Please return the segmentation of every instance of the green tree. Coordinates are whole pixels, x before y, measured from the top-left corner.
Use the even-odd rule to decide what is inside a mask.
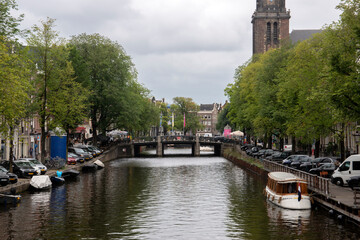
[[[227,116],[230,110],[230,104],[227,104],[221,111],[218,116],[216,127],[217,130],[221,133],[223,133],[225,126],[228,125],[233,129],[235,129],[235,127],[234,125]]]
[[[13,37],[22,32],[21,31],[18,27],[19,27],[21,21],[23,20],[24,14],[19,15],[18,17],[14,17],[11,13],[12,10],[18,10],[18,6],[17,5],[16,0],[2,0],[0,3],[0,36],[6,37],[8,39],[15,38]]]
[[[40,143],[41,149],[41,159],[42,163],[47,153],[45,146],[45,141],[49,131],[59,126],[63,126],[75,116],[71,115],[64,116],[64,111],[60,110],[64,105],[68,97],[65,93],[71,92],[71,88],[75,85],[70,84],[73,80],[71,75],[72,71],[72,67],[68,60],[69,51],[66,47],[66,43],[64,39],[59,38],[58,33],[54,29],[54,19],[49,18],[45,21],[41,21],[41,26],[33,26],[32,31],[27,41],[28,44],[31,48],[30,55],[36,65],[35,74],[35,88],[34,101],[35,109],[38,115],[41,129],[41,139]],[[74,102],[66,107],[66,111],[73,111],[69,107],[76,109],[78,102]]]
[[[129,131],[134,133],[145,129],[154,122],[154,117],[150,114],[155,108],[148,104],[149,94],[149,90],[137,82],[137,72],[130,58],[120,44],[98,34],[89,35],[85,34],[72,37],[70,41],[72,47],[71,58],[78,81],[85,87],[89,88],[92,92],[88,99],[90,106],[88,114],[92,121],[94,145],[96,144],[97,132],[103,133],[114,128],[125,128]]]
[[[200,119],[197,113],[199,111],[199,107],[191,98],[179,97],[175,97],[173,100],[174,103],[171,105],[171,109],[174,111],[175,117],[175,129],[180,130],[178,131],[184,130],[184,134],[185,136],[187,132],[191,131],[191,133],[196,133],[197,129],[199,129],[203,127],[200,123]],[[185,125],[184,123],[185,120]]]
[[[0,95],[0,135],[10,140],[10,162],[13,158],[13,142],[14,132],[19,123],[28,116],[28,107],[30,100],[31,87],[29,65],[30,63],[22,50],[18,49],[15,51],[10,44],[0,41]]]

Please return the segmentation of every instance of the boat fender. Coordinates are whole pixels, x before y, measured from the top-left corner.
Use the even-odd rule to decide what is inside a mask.
[[[343,219],[343,215],[339,214],[337,217],[338,222],[339,221],[342,221]]]
[[[315,205],[314,204],[314,200],[313,197],[310,197],[311,204]]]
[[[280,203],[282,199],[282,197],[279,197],[278,203]]]
[[[329,211],[329,215],[333,216],[332,215],[334,214],[334,212],[331,208]]]
[[[275,196],[273,196],[272,199],[273,202],[275,197]]]

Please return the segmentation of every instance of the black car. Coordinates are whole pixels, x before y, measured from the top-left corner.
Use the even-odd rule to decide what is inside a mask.
[[[310,169],[309,173],[311,174],[315,174],[322,177],[330,177],[333,173],[337,167],[336,166],[335,164],[331,163],[324,163],[324,164],[317,168],[314,168]]]
[[[12,168],[13,166],[13,172],[19,177],[23,177],[23,178],[32,176],[37,175],[37,173],[36,169],[32,167],[28,161],[22,160],[14,160],[13,163]],[[10,166],[9,161],[3,161],[1,165],[7,169],[10,169]]]
[[[305,158],[310,158],[306,155],[291,155],[289,156],[285,159],[282,161],[283,166],[284,165],[290,166],[292,162],[298,162],[300,159]]]
[[[310,163],[312,159],[312,158],[307,156],[303,156],[303,157],[298,158],[292,161],[289,166],[296,169],[300,169],[300,166],[305,163]]]
[[[326,163],[331,163],[336,164],[334,165],[338,167],[340,164],[340,162],[330,157],[319,157],[317,158],[316,158],[313,160],[316,164],[318,167]]]
[[[16,174],[10,172],[2,166],[0,166],[0,172],[2,172],[8,175],[9,177],[10,183],[14,183],[18,182],[18,178]]]
[[[253,153],[252,157],[253,156],[255,158],[261,158],[259,157],[263,156],[263,153],[264,155],[267,149],[261,149],[257,152]]]
[[[2,172],[0,172],[0,184],[1,186],[5,186],[10,183],[9,177],[6,173]]]
[[[250,148],[246,150],[246,154],[250,156],[254,156],[252,155],[260,150],[261,149],[257,147],[253,147],[251,148]]]
[[[289,152],[285,152],[273,151],[275,152],[271,155],[266,157],[266,159],[271,161],[280,162],[289,156],[290,154]]]
[[[91,160],[93,158],[92,154],[88,153],[88,152],[83,150],[82,148],[74,147],[69,147],[68,150],[68,152],[77,154],[78,155],[82,157],[87,161]]]
[[[350,177],[350,178],[347,182],[349,187],[352,189],[354,189],[354,187],[360,187],[360,176],[353,176],[355,177]]]

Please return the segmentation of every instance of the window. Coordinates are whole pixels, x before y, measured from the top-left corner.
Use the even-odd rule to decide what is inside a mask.
[[[339,170],[342,171],[346,171],[350,169],[350,162],[349,161],[345,161],[347,162],[343,163],[343,166],[342,164]]]
[[[353,170],[360,170],[360,161],[353,161]]]
[[[276,21],[273,26],[273,40],[274,44],[277,44],[278,42],[278,24]]]
[[[271,24],[269,21],[267,24],[267,29],[266,38],[267,44],[270,44],[271,42]]]

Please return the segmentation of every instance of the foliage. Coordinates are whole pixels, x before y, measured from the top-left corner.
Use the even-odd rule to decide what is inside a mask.
[[[234,128],[234,127],[232,123],[228,117],[227,116],[230,110],[230,105],[228,104],[223,107],[223,108],[220,112],[218,116],[216,127],[217,130],[221,133],[223,132],[226,125],[229,125],[233,130]]]
[[[0,35],[4,38],[10,39],[21,32],[19,28],[20,22],[23,20],[24,14],[22,14],[17,17],[12,16],[11,13],[12,10],[16,10],[18,9],[17,5],[16,0],[1,0],[0,5]]]
[[[81,34],[70,39],[71,51],[70,58],[74,66],[76,79],[83,87],[91,90],[92,94],[89,94],[88,101],[90,105],[87,116],[91,118],[93,130],[96,139],[97,130],[105,134],[108,130],[124,128],[132,132],[144,130],[148,128],[150,124],[155,124],[154,117],[159,115],[154,114],[155,109],[149,103],[149,90],[137,82],[137,72],[130,58],[120,44],[98,34],[86,35],[88,34]]]
[[[175,97],[173,100],[174,103],[170,106],[175,115],[174,128],[179,131],[184,131],[185,136],[187,132],[191,131],[191,133],[196,133],[197,129],[201,129],[203,127],[200,123],[200,119],[197,113],[199,111],[199,107],[191,98],[179,97]],[[184,125],[184,121],[185,119],[185,123]]]
[[[73,128],[79,123],[82,116],[82,109],[84,108],[83,95],[87,91],[79,91],[72,75],[73,71],[71,64],[68,60],[69,50],[67,49],[65,40],[60,38],[58,33],[54,29],[54,20],[49,18],[45,21],[41,21],[41,26],[33,26],[32,31],[27,41],[31,48],[30,55],[36,65],[36,69],[34,69],[35,89],[36,91],[33,99],[35,110],[38,115],[41,129],[41,161],[43,162],[46,155],[45,146],[45,139],[49,131],[54,129],[59,126],[64,128],[68,133],[69,128]],[[70,97],[70,95],[77,93],[77,99],[73,99],[76,95]]]
[[[235,73],[235,80],[225,91],[230,100],[230,104],[228,116],[232,123],[246,130],[247,134],[252,134],[258,137],[273,135],[281,138],[289,135],[297,137],[304,143],[313,143],[314,140],[318,141],[322,137],[334,134],[343,142],[343,127],[337,133],[336,129],[348,122],[358,120],[360,116],[360,81],[359,77],[360,43],[360,21],[359,17],[360,5],[360,0],[342,0],[338,8],[344,11],[339,22],[326,27],[323,32],[294,46],[284,45],[279,49],[271,50],[261,55],[255,55],[252,60],[239,67]]]

